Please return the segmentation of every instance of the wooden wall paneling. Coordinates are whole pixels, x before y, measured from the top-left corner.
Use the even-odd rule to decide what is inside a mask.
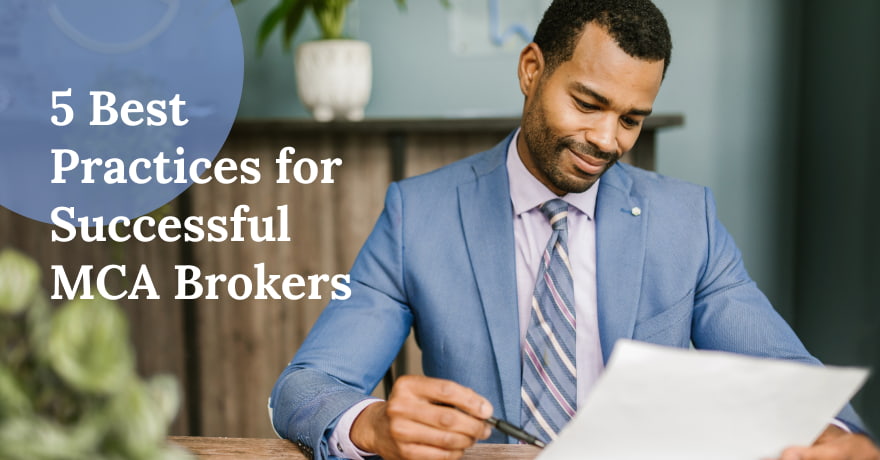
[[[216,427],[226,427],[231,425],[227,417],[233,417],[232,412],[227,406],[226,393],[232,393],[232,381],[234,364],[233,347],[227,344],[233,340],[233,332],[226,323],[228,307],[220,300],[207,300],[203,298],[208,294],[203,292],[201,298],[195,301],[196,312],[195,317],[196,323],[190,333],[198,335],[194,342],[199,346],[196,350],[199,380],[198,394],[192,396],[199,398],[198,431],[192,434],[204,435],[215,432]],[[240,199],[233,191],[239,187],[230,185],[219,185],[213,181],[207,184],[190,187],[192,207],[189,211],[192,215],[204,216],[205,222],[212,216],[228,216]],[[205,241],[193,244],[193,261],[203,274],[229,273],[229,259],[234,259],[235,243],[213,243]],[[221,292],[221,299],[227,297]],[[225,154],[221,152],[218,158]]]
[[[502,141],[509,131],[499,131],[448,133],[424,132],[414,133],[409,136],[407,141],[404,172],[405,178],[429,172],[440,167],[488,149]]]
[[[195,323],[189,333],[197,335],[194,341],[199,348],[189,351],[197,355],[198,393],[189,395],[198,399],[196,409],[197,428],[192,434],[203,435],[213,432],[212,428],[218,426],[223,427],[228,424],[222,419],[226,413],[225,398],[226,386],[229,378],[227,361],[232,360],[229,351],[222,347],[232,336],[224,337],[219,334],[227,332],[222,322],[224,310],[217,301],[199,299],[195,303]],[[195,185],[189,189],[192,205],[189,212],[193,215],[204,216],[205,222],[212,215],[224,215],[231,212],[232,186],[218,186],[212,182],[204,185]],[[233,249],[230,244],[228,250],[222,250],[219,244],[204,241],[192,244],[193,262],[203,273],[222,273],[221,267],[227,266],[222,262]]]
[[[290,269],[305,275],[346,273],[349,267],[337,267],[338,255],[335,243],[338,230],[335,213],[333,209],[337,204],[334,199],[337,185],[316,183],[306,185],[291,184],[291,200],[299,203],[301,207],[291,215],[293,222],[294,255]],[[340,155],[337,148],[338,136],[327,133],[322,133],[314,137],[299,134],[291,137],[290,142],[297,146],[297,151],[317,162],[326,158],[333,158]],[[296,306],[302,313],[296,347],[300,345],[329,300],[330,291],[329,286],[325,283],[320,291],[322,299],[304,299],[297,302]],[[288,360],[296,350],[288,350]]]
[[[390,182],[392,169],[386,136],[379,134],[364,134],[355,136],[345,136],[340,151],[343,164],[340,168],[335,187],[334,208],[336,212],[337,228],[338,263],[348,271],[384,207],[385,193]]]
[[[348,273],[357,255],[370,233],[384,207],[384,199],[387,188],[391,181],[393,168],[387,136],[380,133],[359,133],[340,137],[339,150],[343,162],[334,189],[335,240],[337,256],[336,266],[339,273]],[[378,397],[385,397],[387,391],[381,381],[371,394]]]
[[[222,283],[215,300],[202,297],[196,301],[195,329],[199,368],[200,435],[268,436],[272,434],[265,407],[271,386],[277,376],[273,345],[296,319],[287,318],[281,301],[248,299],[237,300],[228,294],[228,283]],[[275,215],[274,230],[277,236],[279,224],[275,207],[279,204],[274,198],[271,156],[263,153],[267,146],[277,147],[270,141],[245,145],[230,139],[219,156],[233,158],[239,163],[246,157],[261,158],[260,172],[263,177],[259,184],[219,184],[215,182],[193,188],[193,213],[205,216],[231,216],[238,205],[250,205],[248,216],[266,217]],[[243,242],[201,243],[194,245],[194,261],[204,274],[224,274],[229,277],[241,273],[255,280],[255,264],[264,263],[267,274],[283,274],[277,261],[285,250],[284,243],[253,243],[246,229]]]
[[[297,150],[298,156],[307,150],[307,146],[292,142],[288,142],[276,136],[265,136],[261,139],[245,137],[239,141],[252,148],[250,154],[260,156],[265,162],[264,169],[263,187],[268,187],[271,192],[271,208],[280,205],[288,205],[288,233],[292,242],[273,244],[269,247],[272,267],[283,277],[290,273],[300,273],[294,259],[302,242],[295,225],[302,217],[302,208],[299,198],[299,190],[289,184],[277,184],[278,170],[275,160],[283,147],[292,144]],[[280,301],[276,308],[276,316],[270,319],[274,321],[273,336],[271,341],[272,349],[266,358],[272,367],[272,385],[304,338],[303,321],[303,311],[298,302]]]
[[[211,185],[194,188],[194,209],[201,215],[231,215],[235,205],[244,203],[252,206],[251,215],[277,215],[276,205],[288,204],[291,243],[227,243],[212,246],[196,245],[196,261],[205,273],[235,273],[237,269],[252,272],[255,263],[265,262],[267,273],[286,275],[294,272],[305,277],[314,274],[343,274],[348,272],[356,254],[372,227],[381,209],[390,171],[384,139],[381,135],[362,134],[332,135],[328,133],[273,133],[257,138],[246,136],[230,140],[221,154],[241,160],[246,156],[260,156],[263,181],[253,185]],[[326,283],[320,289],[321,299],[268,301],[248,300],[236,301],[221,293],[221,301],[198,301],[198,324],[202,409],[202,435],[262,437],[274,436],[267,418],[266,401],[272,386],[303,340],[330,297],[331,287]],[[297,148],[293,159],[310,158],[317,162],[326,158],[342,158],[343,165],[335,169],[336,184],[276,184],[277,171],[274,159],[285,144]]]
[[[9,248],[16,249],[27,254],[41,262],[44,257],[41,257],[40,250],[45,248],[46,245],[35,244],[45,235],[48,239],[48,232],[38,227],[39,224],[16,213],[4,207],[0,206],[0,248]],[[44,272],[43,277],[49,276]],[[49,268],[44,268],[44,271]]]
[[[123,243],[105,243],[102,251],[110,257],[104,257],[101,263],[121,263],[127,266],[127,279],[116,284],[119,288],[131,289],[141,263],[148,266],[160,300],[147,300],[142,292],[139,299],[123,299],[118,302],[128,315],[132,340],[137,354],[138,370],[141,375],[148,376],[162,373],[175,375],[180,385],[181,403],[177,417],[170,428],[171,434],[190,433],[190,416],[188,408],[186,391],[189,375],[186,368],[185,334],[183,316],[183,302],[175,299],[177,289],[175,265],[180,263],[180,244],[164,242],[158,239],[144,244],[133,239]],[[176,214],[178,205],[175,199],[163,209],[169,215]],[[97,243],[89,243],[99,249]],[[167,215],[160,212],[157,216]]]
[[[18,215],[4,207],[0,206],[0,248],[5,248],[11,245],[12,236],[15,232],[15,222]]]

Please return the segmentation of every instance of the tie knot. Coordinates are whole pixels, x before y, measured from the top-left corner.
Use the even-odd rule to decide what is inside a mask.
[[[568,210],[568,203],[561,199],[553,199],[543,203],[541,206],[541,210],[549,220],[554,231],[562,231],[566,230],[566,226]]]

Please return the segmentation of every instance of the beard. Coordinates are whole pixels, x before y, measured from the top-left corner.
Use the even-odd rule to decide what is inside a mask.
[[[573,139],[559,136],[553,132],[546,122],[545,112],[542,106],[537,102],[524,113],[521,133],[528,148],[534,165],[543,176],[553,187],[566,193],[581,193],[589,189],[599,178],[603,174],[619,160],[620,156],[615,153],[603,151],[591,143],[580,142]],[[601,173],[597,174],[591,174],[578,170],[574,173],[563,170],[562,158],[568,154],[565,150],[571,150],[579,155],[592,157],[607,162]],[[540,100],[540,95],[535,99]]]

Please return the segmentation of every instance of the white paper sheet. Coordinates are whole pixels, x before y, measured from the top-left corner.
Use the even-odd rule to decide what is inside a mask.
[[[540,460],[586,459],[591,460],[757,460],[777,457],[786,446],[810,445],[851,397],[857,392],[868,376],[867,369],[812,366],[786,361],[753,358],[728,353],[667,348],[638,342],[621,340],[617,343],[606,369],[585,403],[574,418],[539,456]]]

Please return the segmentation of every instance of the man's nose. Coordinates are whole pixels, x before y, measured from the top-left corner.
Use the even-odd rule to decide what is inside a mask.
[[[609,114],[598,119],[596,123],[591,126],[586,130],[585,137],[586,142],[591,143],[602,151],[616,153],[618,150],[617,136],[619,126],[616,117]]]

